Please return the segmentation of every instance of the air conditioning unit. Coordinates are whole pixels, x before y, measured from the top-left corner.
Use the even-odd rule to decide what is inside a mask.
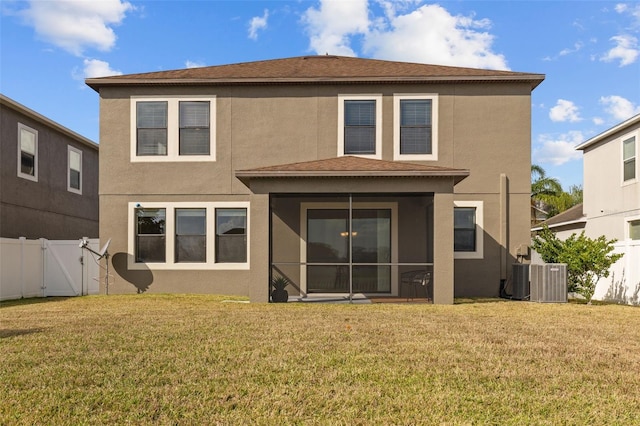
[[[529,274],[529,264],[514,263],[512,266],[512,299],[519,300],[528,300],[530,291]]]
[[[530,264],[530,300],[537,302],[547,302],[566,303],[568,299],[567,278],[567,264]]]

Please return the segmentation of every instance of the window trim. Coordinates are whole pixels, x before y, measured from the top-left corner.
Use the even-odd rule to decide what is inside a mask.
[[[130,96],[130,154],[131,162],[205,162],[216,161],[216,95],[195,95],[183,96],[178,95],[174,96]],[[209,116],[210,147],[208,155],[179,155],[179,133],[180,129],[179,112],[179,103],[185,101],[193,101],[197,102],[208,101],[210,105]],[[167,101],[167,155],[137,155],[137,102],[153,102],[156,101]]]
[[[636,215],[634,216],[624,217],[624,222],[625,226],[624,231],[624,239],[627,241],[636,241],[640,243],[640,239],[636,240],[631,239],[630,232],[630,226],[631,222],[633,222],[640,221],[640,215]]]
[[[337,151],[337,157],[348,156],[355,156],[365,158],[382,159],[382,102],[383,98],[382,94],[360,94],[356,95],[338,94],[338,128]],[[376,102],[375,150],[375,154],[345,154],[344,115],[344,102],[352,100],[372,100]]]
[[[74,147],[68,144],[67,157],[67,191],[81,195],[82,195],[82,191],[83,185],[82,186],[83,178],[83,153],[81,150]],[[78,154],[80,158],[79,169],[79,187],[78,189],[71,187],[71,170],[72,172],[71,163],[71,153],[74,152]]]
[[[250,202],[128,202],[128,211],[128,269],[133,270],[250,270],[250,238],[251,234],[250,223]],[[246,232],[247,244],[247,261],[243,263],[215,263],[215,208],[244,208],[247,212],[247,228]],[[135,212],[137,208],[166,208],[165,234],[166,238],[165,249],[165,263],[147,263],[135,261],[135,233],[136,217]],[[206,262],[175,262],[176,235],[176,219],[175,210],[180,208],[195,209],[202,208],[206,209]]]
[[[417,94],[401,94],[395,93],[393,97],[394,106],[393,113],[394,118],[393,123],[393,132],[394,160],[415,161],[438,161],[438,95],[433,93]],[[432,104],[432,114],[431,118],[432,122],[431,126],[432,150],[431,154],[400,154],[400,137],[401,119],[400,104],[402,100],[431,100]]]
[[[34,182],[38,182],[39,168],[39,156],[38,131],[28,126],[18,122],[17,143],[17,176],[21,178],[29,180]],[[28,132],[34,134],[35,138],[34,172],[34,175],[27,174],[22,172],[22,159],[21,152],[22,154],[21,134],[23,130]]]
[[[635,131],[620,137],[621,173],[621,182],[622,186],[623,186],[635,183],[638,181],[638,141],[640,137],[640,131]],[[634,152],[633,161],[635,162],[634,173],[634,177],[630,179],[625,180],[624,175],[624,167],[625,163],[631,159],[625,160],[624,155],[624,142],[631,139],[634,139]]]
[[[454,201],[454,208],[459,207],[474,207],[476,210],[476,250],[474,251],[454,251],[454,259],[484,259],[484,244],[483,205],[483,201]],[[453,228],[451,232],[454,232]]]

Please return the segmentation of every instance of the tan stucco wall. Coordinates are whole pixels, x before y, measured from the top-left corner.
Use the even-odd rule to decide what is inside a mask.
[[[383,94],[382,159],[393,160],[393,93],[439,93],[438,161],[425,164],[470,169],[472,174],[455,187],[454,194],[436,198],[435,227],[436,263],[449,270],[436,272],[436,279],[442,286],[454,279],[452,253],[444,254],[452,245],[452,212],[454,200],[477,200],[485,202],[485,260],[455,261],[455,295],[489,296],[498,294],[500,274],[500,254],[494,241],[500,242],[499,211],[500,174],[505,174],[509,180],[508,199],[509,230],[506,240],[510,257],[514,257],[518,246],[529,242],[530,140],[530,86],[524,83],[498,84],[472,84],[312,86],[276,86],[124,88],[101,89],[101,239],[116,236],[126,242],[126,203],[147,197],[156,201],[171,201],[176,198],[217,200],[231,194],[244,195],[243,200],[249,199],[257,212],[265,212],[264,199],[248,197],[251,191],[234,176],[234,171],[272,165],[335,157],[337,153],[338,94]],[[216,162],[130,163],[130,95],[193,95],[216,95]],[[304,181],[255,181],[251,189],[256,195],[282,191],[321,192],[392,192],[403,182],[403,191],[450,193],[450,182],[389,179],[379,181],[327,179],[310,185]],[[251,275],[251,283],[229,284],[222,287],[212,286],[208,275],[201,272],[163,272],[155,274],[153,290],[196,292],[232,288],[232,294],[246,293],[254,300],[264,300],[262,290],[254,289],[269,272],[265,262],[264,272],[214,272],[235,281]],[[251,237],[252,269],[262,267],[265,258],[253,259],[254,251],[267,250],[268,244],[258,247],[267,236],[256,230],[266,223],[266,218],[255,222]],[[454,291],[440,289],[443,301],[450,301]],[[184,286],[172,287],[171,280],[178,275]],[[120,251],[127,247],[114,240]]]

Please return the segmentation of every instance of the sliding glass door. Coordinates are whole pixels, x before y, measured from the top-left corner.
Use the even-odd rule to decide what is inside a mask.
[[[354,293],[391,293],[391,242],[392,238],[391,209],[373,208],[356,208],[351,209],[351,218],[348,209],[326,209],[320,208],[307,210],[307,236],[306,241],[307,293],[348,293],[350,289],[350,278]]]

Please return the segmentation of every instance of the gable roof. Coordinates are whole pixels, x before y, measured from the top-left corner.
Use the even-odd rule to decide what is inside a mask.
[[[544,80],[545,75],[518,72],[445,66],[328,55],[306,56],[204,67],[85,79],[86,84],[98,92],[100,87],[119,85],[167,85],[270,84],[318,84],[395,82],[491,82],[502,81],[531,83],[531,91]]]
[[[335,158],[262,167],[248,170],[238,170],[235,174],[239,179],[258,178],[334,177],[453,177],[456,183],[470,175],[469,169],[461,169],[373,159],[351,156],[344,156]]]

